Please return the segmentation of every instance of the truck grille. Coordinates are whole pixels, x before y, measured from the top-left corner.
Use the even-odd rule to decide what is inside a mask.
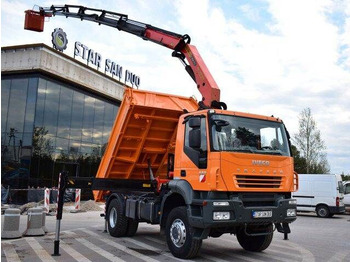
[[[281,176],[260,176],[240,175],[236,175],[234,179],[236,183],[239,188],[278,188],[281,186],[282,178]]]

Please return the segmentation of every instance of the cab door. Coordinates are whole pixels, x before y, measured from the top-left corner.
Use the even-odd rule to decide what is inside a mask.
[[[206,122],[206,117],[203,115],[199,115],[195,116],[189,116],[183,121],[184,127],[180,132],[183,131],[182,135],[178,133],[175,157],[175,176],[181,179],[187,180],[195,190],[207,190],[207,177],[208,155],[207,129]]]

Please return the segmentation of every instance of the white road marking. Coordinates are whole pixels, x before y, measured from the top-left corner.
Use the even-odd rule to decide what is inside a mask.
[[[12,262],[19,262],[21,261],[16,251],[12,245],[10,244],[8,245],[6,245],[2,246],[2,248],[6,257],[7,261]]]
[[[338,252],[328,261],[331,262],[345,262],[345,258],[349,255],[350,255],[350,251],[348,250],[344,250],[346,251]]]
[[[83,238],[79,237],[74,239],[84,245],[91,250],[104,257],[111,261],[125,262],[124,260],[117,257],[113,254],[99,247],[87,240]],[[74,232],[66,232],[68,231],[64,232],[67,233],[71,235],[76,235],[78,236],[78,234]]]
[[[159,262],[159,260],[156,260],[140,253],[129,248],[125,246],[119,244],[110,240],[105,239],[103,238],[99,235],[94,232],[85,229],[84,232],[85,232],[93,236],[98,237],[99,240],[122,251],[138,258],[147,262]]]
[[[315,257],[311,252],[305,248],[295,243],[288,241],[273,242],[270,247],[263,253],[256,253],[260,257],[254,256],[247,256],[240,254],[230,253],[224,254],[231,258],[221,259],[212,254],[202,254],[199,258],[209,259],[218,262],[225,262],[235,258],[250,262],[256,262],[267,259],[266,262],[271,258],[281,261],[294,261],[315,262]],[[171,252],[163,251],[166,244],[164,236],[156,237],[144,236],[139,240],[132,238],[125,238],[125,240],[143,248],[160,254],[174,260],[181,260],[172,256]],[[111,238],[104,238],[103,234],[98,234],[85,228],[80,229],[85,233],[96,237],[101,241],[122,251],[132,256],[147,262],[157,262],[158,260],[136,251],[131,248],[127,247],[125,243],[121,244],[111,241]],[[75,240],[79,242],[83,245],[111,261],[125,261],[119,258],[115,255],[99,247],[82,237],[76,231],[79,229],[63,231],[64,234],[76,236]],[[30,237],[25,239],[29,246],[33,249],[35,253],[41,261],[56,261],[51,256],[41,245],[36,239]],[[17,262],[21,260],[13,244],[16,240],[2,241],[2,247],[7,260],[13,262]],[[67,240],[61,241],[61,247],[66,252],[74,259],[80,262],[92,262],[68,244]],[[345,258],[350,255],[350,251],[346,250],[336,253],[331,257],[330,262],[338,262],[345,261]],[[210,241],[207,246],[206,253],[213,252],[217,252],[216,246],[220,246],[214,242]],[[221,238],[221,240],[231,244],[233,249],[239,246],[237,241]],[[290,252],[286,253],[286,257],[281,257],[278,248],[290,250]],[[143,242],[147,240],[149,240],[160,245],[158,248]],[[52,238],[54,235],[49,234],[48,237]],[[293,254],[296,255],[294,260]]]
[[[159,249],[156,248],[150,245],[144,243],[140,241],[130,238],[126,238],[126,240],[142,247],[150,250],[156,252],[160,253],[165,256],[175,260],[182,261],[184,260],[180,259],[179,259],[175,257],[170,253],[164,253],[166,252],[161,253],[163,250]],[[191,260],[185,260],[188,261],[193,261]],[[161,243],[164,244],[164,242]]]
[[[51,262],[55,261],[52,257],[39,243],[36,239],[31,237],[32,238],[27,238],[25,239],[26,241],[31,247],[37,255],[39,259],[46,262],[49,261]]]
[[[221,259],[217,257],[205,254],[206,255],[201,254],[201,257],[203,257],[216,262],[228,262],[233,260],[227,260]]]
[[[166,243],[164,242],[166,241],[162,240],[152,237],[143,237],[146,239],[150,240],[159,244],[163,245]]]
[[[91,260],[90,260],[86,257],[74,249],[70,246],[64,241],[60,240],[60,248],[61,248],[67,252],[65,253],[67,253],[71,256],[76,260],[80,262],[91,262]]]
[[[266,251],[266,252],[271,254],[271,253],[276,255],[277,256],[281,258],[281,254],[284,254],[286,256],[293,257],[293,254],[287,253],[282,253],[282,251],[272,250],[274,249],[268,248]],[[301,259],[300,255],[296,255],[295,253],[295,258],[289,259],[285,257],[283,257],[283,261],[287,262],[291,262],[300,261]],[[276,256],[272,257],[275,258],[275,257]]]
[[[259,258],[254,258],[237,254],[235,253],[229,253],[225,255],[227,255],[234,258],[240,259],[245,261],[256,262],[261,261],[261,259]],[[259,252],[254,254],[261,256],[265,258],[267,258],[267,260],[268,262],[271,257],[266,253]],[[220,246],[217,244],[212,242],[211,244],[210,242],[208,246],[210,247],[211,251],[217,251],[214,246]],[[285,258],[279,257],[278,258],[274,256],[273,259],[279,261],[287,261]],[[269,250],[265,251],[268,252]],[[223,240],[226,241],[228,240]],[[232,247],[233,249],[233,244]],[[254,253],[249,253],[252,254]]]
[[[312,253],[308,250],[294,243],[290,242],[287,243],[287,244],[300,252],[302,256],[302,261],[309,262],[314,262],[315,260],[315,259]]]
[[[205,254],[200,254],[199,258],[206,258],[210,260],[212,260],[218,262],[227,262],[231,260],[226,260],[220,259],[217,257],[212,256]],[[164,241],[153,237],[143,237],[149,240],[163,245],[166,244],[165,239]],[[169,254],[168,256],[174,259],[181,261],[184,261],[181,259],[179,259]],[[192,260],[185,260],[188,261],[194,261]],[[135,241],[134,239],[133,241]],[[145,243],[144,245],[146,245]]]

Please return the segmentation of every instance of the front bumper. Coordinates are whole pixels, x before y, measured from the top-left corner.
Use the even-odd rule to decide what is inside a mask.
[[[287,216],[287,210],[293,209],[296,210],[296,202],[290,203],[292,199],[276,198],[273,204],[269,205],[264,205],[264,202],[258,202],[252,204],[246,205],[239,196],[228,199],[203,199],[192,202],[196,204],[190,205],[188,210],[189,214],[189,221],[192,227],[205,229],[209,228],[232,227],[241,226],[247,224],[258,224],[281,223],[290,223],[296,220],[296,212],[294,216]],[[227,220],[213,220],[213,212],[229,212],[231,217]],[[271,211],[271,216],[262,218],[253,218],[253,211]],[[213,202],[220,202],[218,201],[228,202],[228,206],[214,206]]]

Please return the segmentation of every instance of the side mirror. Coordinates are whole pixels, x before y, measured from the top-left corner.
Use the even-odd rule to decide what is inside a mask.
[[[190,147],[196,150],[200,149],[201,145],[201,130],[199,129],[193,129],[189,131],[189,147]]]
[[[189,123],[188,123],[190,128],[197,129],[199,129],[201,126],[201,118],[199,117],[193,117],[189,119]]]

